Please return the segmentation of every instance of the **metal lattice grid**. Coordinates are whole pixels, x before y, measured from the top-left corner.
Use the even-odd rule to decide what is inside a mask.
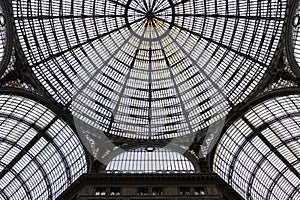
[[[286,42],[287,56],[289,63],[291,66],[294,73],[299,77],[300,75],[300,5],[298,0],[295,0],[291,6],[292,8],[290,11],[288,19],[288,24]]]
[[[8,6],[5,4],[7,3],[6,0],[2,0],[0,3],[0,76],[3,74],[10,60],[11,53],[12,49],[12,38],[11,21],[9,17]]]
[[[178,152],[163,148],[156,147],[152,146],[149,146],[144,148],[132,149],[128,151],[122,153],[113,158],[108,164],[105,171],[108,173],[195,173],[196,171],[193,163],[186,157]]]
[[[52,110],[47,106],[47,100],[42,100],[36,96],[24,91],[9,88],[9,92],[0,91],[0,155],[0,199],[14,199],[18,200],[25,199],[55,199],[72,183],[82,174],[87,172],[87,164],[84,150],[79,139],[69,125]]]
[[[56,0],[44,2],[38,1],[12,0],[13,14],[17,29],[17,34],[26,59],[37,78],[57,101],[69,107],[75,116],[108,134],[137,139],[164,139],[195,133],[206,128],[227,114],[231,107],[245,100],[255,89],[265,76],[278,45],[283,27],[287,1],[203,1],[155,0],[145,1],[131,0],[127,1],[105,0],[86,0],[62,1]]]
[[[6,40],[6,31],[5,27],[6,23],[6,19],[4,15],[3,9],[1,5],[0,3],[0,62],[1,64],[4,56],[4,52]]]
[[[246,199],[254,199],[258,200],[271,199],[300,199],[300,136],[299,132],[300,126],[300,96],[299,90],[293,89],[283,89],[262,97],[251,104],[251,108],[242,113],[228,128],[222,137],[216,149],[213,161],[213,170],[240,194]]]

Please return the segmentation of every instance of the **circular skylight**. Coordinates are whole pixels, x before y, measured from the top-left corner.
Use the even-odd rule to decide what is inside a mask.
[[[52,110],[47,106],[47,101],[26,92],[19,90],[15,91],[11,90],[6,91],[0,90],[0,166],[0,199],[55,199],[72,183],[82,174],[87,171],[85,152],[81,144],[79,139],[69,125]]]
[[[174,23],[175,17],[175,7],[172,0],[155,0],[145,1],[133,0],[129,0],[126,7],[125,12],[126,14],[125,19],[128,29],[133,31],[132,33],[138,38],[145,40],[159,40],[168,34],[169,34]]]
[[[224,1],[168,0],[72,0],[42,2],[38,0],[25,1],[12,0],[14,18],[20,43],[26,59],[37,78],[56,100],[69,108],[76,117],[92,125],[105,133],[130,138],[154,139],[171,138],[199,132],[226,115],[232,106],[244,101],[254,91],[269,69],[280,39],[283,27],[287,1]]]
[[[300,156],[299,152],[300,146],[300,95],[299,91],[285,90],[281,90],[267,95],[257,100],[252,104],[244,108],[252,107],[243,113],[238,113],[242,115],[231,124],[222,137],[216,149],[213,164],[213,170],[218,174],[231,186],[246,199],[300,199]]]

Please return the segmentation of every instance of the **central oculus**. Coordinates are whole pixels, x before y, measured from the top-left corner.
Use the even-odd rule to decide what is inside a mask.
[[[138,0],[129,0],[126,6],[125,13],[126,18],[125,19],[127,28],[131,31],[133,35],[140,39],[145,40],[159,40],[165,37],[171,30],[174,24],[175,15],[174,12],[175,12],[174,5],[172,0],[148,0],[150,1],[142,0],[144,1]]]
[[[152,21],[154,18],[154,13],[150,11],[148,11],[145,16],[146,16],[146,18],[150,21]]]

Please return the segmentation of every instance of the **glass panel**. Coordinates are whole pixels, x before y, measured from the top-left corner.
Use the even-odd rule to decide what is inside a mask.
[[[6,46],[6,15],[5,17],[3,10],[1,2],[0,5],[0,64],[1,64],[4,57],[5,50],[4,50]]]
[[[230,185],[245,198],[250,199],[290,199],[291,195],[297,196],[300,193],[298,188],[300,180],[299,177],[300,171],[299,164],[300,156],[299,152],[300,146],[300,135],[299,131],[300,127],[300,95],[290,95],[288,96],[281,96],[266,100],[256,105],[247,111],[226,130],[217,147],[213,167],[214,171],[218,174]]]
[[[167,139],[199,132],[226,115],[231,107],[244,101],[256,88],[266,73],[277,48],[281,35],[285,17],[286,1],[277,0],[269,1],[196,1],[148,0],[144,5],[138,0],[127,1],[99,0],[54,0],[50,1],[30,0],[12,0],[14,20],[22,49],[29,64],[38,79],[57,101],[68,106],[75,116],[105,133],[134,139]]]
[[[150,151],[145,148],[141,148],[137,149],[134,149],[127,152],[122,153],[114,158],[109,163],[106,168],[107,173],[194,173],[195,171],[193,164],[185,157],[179,153],[169,150],[161,148],[157,148]]]
[[[79,139],[69,125],[61,119],[50,109],[34,100],[14,95],[0,95],[0,141],[1,145],[0,154],[0,165],[7,168],[7,171],[1,168],[0,182],[2,191],[12,199],[55,199],[60,194],[83,173],[87,171],[85,153]]]
[[[294,1],[296,2],[295,7],[296,5],[295,11],[296,12],[291,14],[294,14],[291,20],[292,20],[290,26],[291,24],[292,34],[291,32],[292,37],[290,38],[292,41],[292,48],[293,48],[291,52],[292,52],[297,65],[298,70],[296,71],[300,71],[299,67],[300,65],[300,6],[299,1]]]

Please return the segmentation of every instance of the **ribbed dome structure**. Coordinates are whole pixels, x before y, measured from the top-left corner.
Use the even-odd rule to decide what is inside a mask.
[[[268,79],[268,72],[282,33],[286,8],[286,1],[225,1],[167,0],[88,0],[40,1],[36,0],[26,1],[12,0],[14,18],[18,36],[26,61],[38,79],[55,100],[68,107],[76,117],[108,134],[135,139],[164,139],[197,133],[226,115],[231,108],[249,97],[263,79]]]
[[[300,0],[95,0],[0,0],[0,199],[95,199],[141,199],[141,194],[147,199],[166,199],[234,199],[263,200],[300,199]],[[160,177],[164,184],[159,183]]]
[[[87,162],[84,149],[73,130],[60,115],[57,114],[58,110],[46,100],[22,90],[16,89],[2,89],[0,91],[0,181],[0,199],[20,200],[23,199],[55,199],[82,174],[87,172]]]
[[[299,128],[300,130],[300,91],[297,89],[285,89],[270,93],[256,99],[241,110],[240,115],[227,129],[221,139],[216,149],[213,164],[213,170],[220,175],[223,179],[246,199],[254,199],[259,200],[272,199],[300,199],[300,137]]]

